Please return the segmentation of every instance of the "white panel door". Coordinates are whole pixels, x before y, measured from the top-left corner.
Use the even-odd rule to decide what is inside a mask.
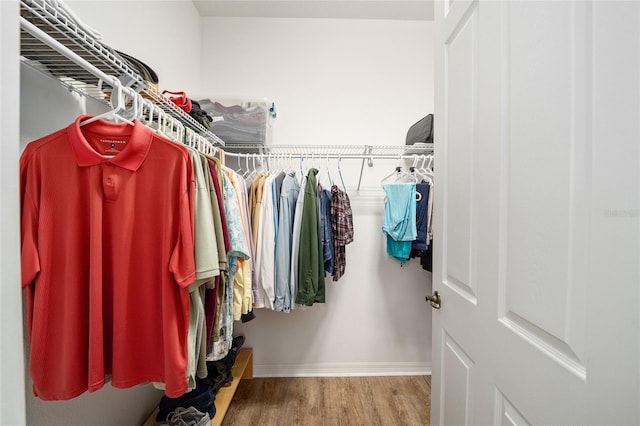
[[[432,423],[453,425],[524,424],[640,424],[640,1],[521,1],[445,0],[436,2],[436,186],[434,288],[441,294],[442,308],[433,312]]]

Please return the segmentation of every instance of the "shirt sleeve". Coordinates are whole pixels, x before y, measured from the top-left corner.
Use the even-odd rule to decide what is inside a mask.
[[[177,283],[182,287],[187,287],[196,279],[194,254],[195,204],[195,180],[192,167],[192,162],[186,152],[183,159],[184,171],[180,177],[181,181],[180,186],[183,190],[179,203],[178,210],[178,237],[170,261],[170,270],[173,274]]]
[[[38,187],[38,180],[36,179],[35,172],[29,161],[30,153],[29,146],[20,158],[20,190],[21,212],[21,287],[27,291],[26,297],[27,317],[27,329],[29,334],[31,334],[33,305],[35,288],[35,281],[41,269],[40,258],[38,250],[38,236],[39,208],[33,195],[37,193]]]
[[[32,194],[37,193],[37,180],[33,169],[28,162],[29,152],[27,149],[21,158],[20,164],[21,180],[20,184],[21,210],[21,257],[22,289],[33,283],[40,270],[40,263],[37,245],[38,235],[38,221],[39,209]]]

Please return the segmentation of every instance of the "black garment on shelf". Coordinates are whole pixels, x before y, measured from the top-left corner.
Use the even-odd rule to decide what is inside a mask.
[[[187,408],[192,407],[203,413],[208,413],[210,418],[214,417],[216,412],[215,401],[215,394],[211,386],[202,383],[198,383],[197,387],[193,390],[177,398],[170,398],[165,395],[160,400],[158,413],[156,417],[156,422],[161,422],[166,421],[168,417],[176,408],[181,407]]]
[[[420,250],[412,249],[410,254],[410,258],[420,258],[420,263],[423,269],[432,272],[432,255],[433,239],[429,244],[427,250]]]

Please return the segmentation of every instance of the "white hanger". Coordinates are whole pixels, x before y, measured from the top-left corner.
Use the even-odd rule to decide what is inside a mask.
[[[132,121],[135,119],[140,119],[141,115],[142,107],[142,102],[143,100],[140,94],[131,88],[129,87],[123,87],[123,93],[128,96],[132,99],[132,105],[130,109],[126,109],[120,113],[120,116],[124,118],[129,119]]]
[[[337,167],[340,179],[343,186],[343,189],[346,193],[346,186],[344,182],[343,177],[341,170],[341,157],[338,158],[338,163]]]
[[[110,111],[97,115],[80,122],[80,126],[84,126],[95,121],[103,119],[120,120],[130,125],[134,125],[134,122],[122,116],[121,113],[126,110],[126,105],[123,91],[123,87],[119,80],[112,78],[111,85],[113,89],[111,95],[110,103],[112,107]],[[116,99],[114,104],[114,93]]]
[[[301,178],[305,175],[304,172],[303,168],[304,156],[302,153],[300,156],[299,168],[300,167]]]
[[[165,125],[165,120],[166,114],[160,107],[156,106],[157,120],[158,125],[157,126],[156,132],[164,137],[165,135],[164,129]]]
[[[320,171],[318,175],[318,179],[317,181],[321,184],[323,188],[326,187],[325,182],[328,183],[328,187],[329,187],[334,184],[333,183],[330,173],[330,169],[329,156],[327,153],[326,160],[326,167],[319,167]],[[326,176],[326,181],[324,180]]]
[[[390,178],[395,176],[397,180],[393,183],[399,183],[399,179],[407,176],[413,179],[413,183],[417,183],[418,180],[415,174],[403,171],[401,166],[396,166],[396,170],[391,174],[381,180],[381,184],[384,188],[385,181]],[[422,197],[421,193],[416,191],[416,201],[420,201]],[[386,195],[385,200],[386,202]]]
[[[403,170],[401,166],[396,166],[395,171],[381,180],[381,184],[383,184],[389,179],[393,177],[397,178],[396,179],[395,182],[400,182],[400,179],[404,177],[410,177],[415,184],[418,180],[416,175],[412,173],[409,173]]]
[[[249,165],[249,155],[251,154],[244,154],[245,162],[245,170],[243,174],[242,172],[242,177],[246,179],[249,175],[251,172]],[[237,161],[240,162],[240,159]]]
[[[253,153],[251,155],[250,153],[251,159],[251,166],[250,171],[245,178],[247,180],[257,175],[258,173],[256,165],[256,158],[257,154]]]
[[[419,169],[418,169],[420,174],[432,185],[433,183],[433,175],[434,177],[433,171],[431,167],[433,160],[433,155],[427,155],[423,157],[423,159],[422,163]],[[425,165],[428,160],[428,164],[425,168]]]
[[[142,98],[140,111],[140,115],[139,120],[146,125],[150,125],[153,119],[153,104],[147,99]]]

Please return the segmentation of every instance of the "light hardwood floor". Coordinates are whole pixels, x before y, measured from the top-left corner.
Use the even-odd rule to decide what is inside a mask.
[[[407,426],[430,425],[430,376],[399,376],[397,377],[333,377],[311,378],[257,378],[241,381],[222,424],[226,426],[281,426],[297,425],[314,426],[318,425],[335,426],[376,425],[385,426],[390,425]]]

